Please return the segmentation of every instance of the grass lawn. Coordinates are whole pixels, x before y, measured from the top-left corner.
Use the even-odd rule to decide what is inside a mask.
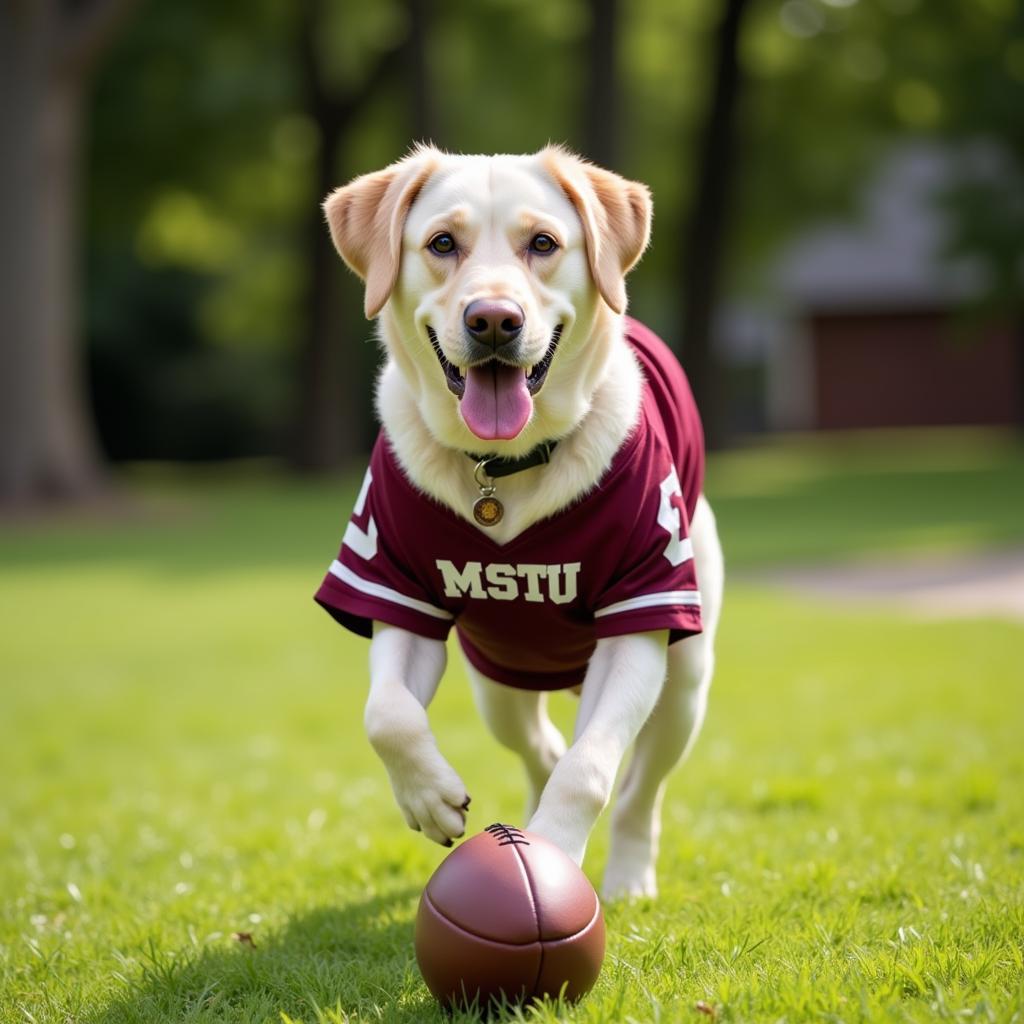
[[[360,473],[346,486],[297,485],[249,472],[148,470],[132,476],[142,511],[111,520],[3,527],[0,552],[0,1022],[94,1023],[444,1021],[419,978],[412,952],[412,922],[420,889],[445,852],[406,829],[361,729],[366,647],[313,605],[310,596],[338,543]],[[606,907],[610,947],[596,990],[575,1009],[543,1004],[519,1015],[536,1021],[1016,1020],[1024,1010],[1024,626],[996,621],[917,622],[886,608],[853,612],[736,581],[728,591],[709,721],[688,766],[674,777],[667,800],[659,900]],[[732,568],[883,553],[959,550],[1024,540],[1024,448],[987,433],[791,441],[717,457],[708,475]],[[439,742],[473,793],[471,832],[499,819],[520,823],[521,788],[515,763],[479,726],[456,658],[431,713]],[[599,827],[585,868],[599,879],[607,836]],[[558,696],[554,709],[567,726],[573,701]]]

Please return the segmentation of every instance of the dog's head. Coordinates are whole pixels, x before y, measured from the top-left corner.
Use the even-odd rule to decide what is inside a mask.
[[[324,206],[334,244],[349,267],[365,281],[366,316],[381,316],[383,338],[412,392],[431,433],[446,446],[519,455],[540,441],[564,436],[584,417],[606,364],[616,317],[626,309],[625,275],[641,256],[649,236],[651,207],[648,189],[586,162],[555,146],[528,156],[453,156],[424,146],[386,169],[360,177],[329,195]]]

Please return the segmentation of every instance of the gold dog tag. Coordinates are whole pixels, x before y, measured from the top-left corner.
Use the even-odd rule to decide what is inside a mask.
[[[488,460],[482,459],[477,464],[474,471],[474,478],[480,490],[480,495],[473,504],[473,515],[478,524],[485,527],[491,527],[500,522],[503,517],[504,509],[503,504],[495,495],[495,489],[494,480],[486,473],[486,464]]]
[[[477,523],[485,527],[492,527],[501,521],[504,511],[502,503],[491,493],[483,493],[473,504],[473,514]],[[489,490],[493,492],[493,488],[483,488],[482,491]]]

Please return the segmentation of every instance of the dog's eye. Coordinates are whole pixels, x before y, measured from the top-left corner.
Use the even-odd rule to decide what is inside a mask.
[[[454,238],[449,233],[439,233],[430,240],[427,247],[434,253],[440,255],[448,255],[455,251],[456,246]]]
[[[531,240],[529,248],[531,252],[542,254],[548,254],[554,251],[558,247],[556,241],[551,235],[544,233],[539,233]]]

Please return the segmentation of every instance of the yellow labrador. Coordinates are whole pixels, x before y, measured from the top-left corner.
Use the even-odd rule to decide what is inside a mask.
[[[652,212],[648,189],[551,146],[533,155],[457,156],[420,146],[403,160],[334,191],[324,204],[331,235],[342,258],[365,282],[365,314],[377,320],[386,360],[376,388],[382,431],[341,548],[316,598],[343,624],[372,638],[365,724],[408,825],[447,846],[464,833],[469,799],[465,784],[437,747],[425,713],[446,667],[445,635],[455,626],[480,713],[498,740],[521,756],[528,779],[527,828],[544,835],[581,863],[594,822],[608,803],[627,749],[635,746],[613,809],[611,847],[603,884],[606,897],[655,893],[660,810],[666,777],[694,741],[704,716],[725,575],[713,514],[700,492],[703,464],[701,429],[684,376],[662,342],[626,316],[625,276],[646,248]],[[546,713],[546,692],[578,687],[580,702],[572,744],[567,744]]]

